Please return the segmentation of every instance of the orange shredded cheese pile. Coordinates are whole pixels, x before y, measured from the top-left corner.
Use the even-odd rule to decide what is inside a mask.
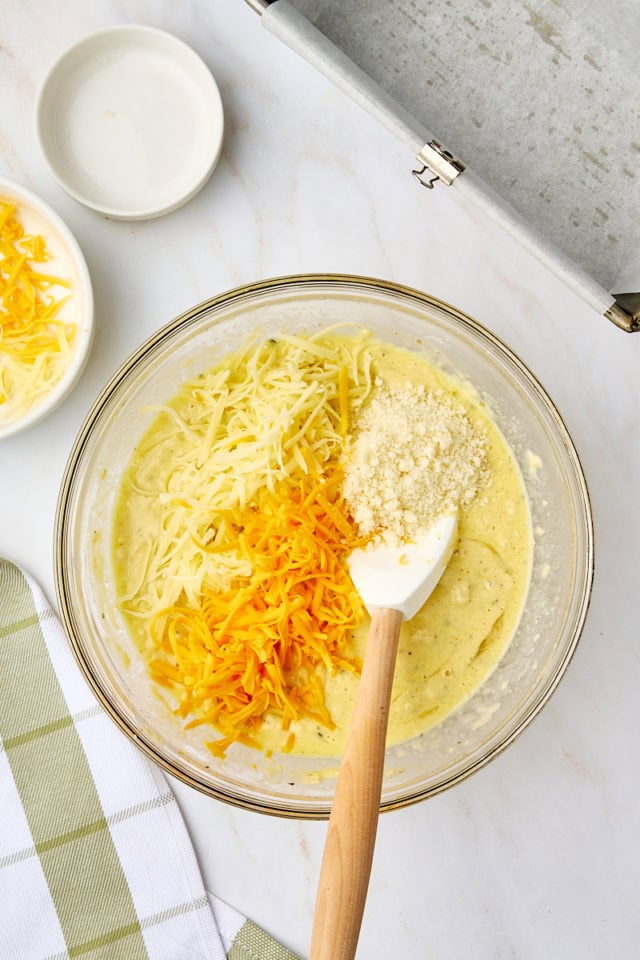
[[[67,366],[76,329],[75,324],[65,322],[58,318],[59,310],[67,297],[53,294],[54,288],[69,288],[69,281],[36,268],[50,258],[44,237],[39,234],[27,234],[18,217],[15,204],[0,198],[0,416],[4,422],[23,415],[56,385]]]
[[[158,649],[148,665],[152,678],[179,696],[178,715],[191,718],[186,728],[208,723],[218,730],[222,737],[206,744],[215,756],[223,757],[233,741],[259,748],[258,732],[268,713],[277,715],[285,732],[292,721],[305,717],[332,729],[334,725],[324,703],[322,672],[343,669],[358,673],[360,666],[347,652],[349,635],[362,619],[362,604],[345,567],[346,555],[362,542],[346,510],[341,492],[341,477],[336,473],[326,480],[305,476],[285,479],[273,492],[264,486],[249,506],[230,511],[225,518],[230,539],[209,548],[215,552],[232,551],[246,558],[252,571],[226,590],[205,592],[197,606],[177,604],[156,614],[151,630]],[[291,751],[295,741],[291,732],[283,742],[283,752]]]

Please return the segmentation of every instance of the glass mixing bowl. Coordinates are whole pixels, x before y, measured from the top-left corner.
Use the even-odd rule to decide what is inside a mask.
[[[133,741],[172,774],[212,796],[254,810],[294,817],[327,817],[330,809],[339,759],[311,759],[282,754],[270,758],[237,744],[224,761],[214,758],[203,743],[202,727],[187,732],[156,695],[117,608],[111,554],[113,512],[121,477],[136,444],[156,414],[148,406],[169,400],[184,381],[213,366],[223,354],[238,347],[252,330],[310,332],[338,322],[367,327],[388,342],[423,353],[445,369],[469,380],[486,401],[516,455],[528,492],[535,535],[532,577],[520,624],[501,662],[473,696],[439,724],[414,739],[387,749],[381,807],[389,810],[433,795],[468,777],[512,743],[543,706],[561,678],[576,647],[588,607],[593,571],[592,523],[587,488],[576,452],[558,411],[532,374],[504,344],[470,317],[428,295],[392,283],[358,277],[309,275],[269,280],[233,290],[190,309],[150,338],[119,370],[97,400],[79,433],[63,481],[56,517],[56,582],[59,603],[67,632],[82,671],[106,710]]]

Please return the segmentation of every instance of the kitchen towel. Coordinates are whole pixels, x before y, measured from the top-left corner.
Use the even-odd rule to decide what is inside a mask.
[[[296,960],[295,956],[245,917],[205,891],[195,854],[177,803],[161,771],[125,738],[94,698],[76,664],[59,623],[36,582],[11,562],[0,559],[0,957],[16,960],[226,960]]]

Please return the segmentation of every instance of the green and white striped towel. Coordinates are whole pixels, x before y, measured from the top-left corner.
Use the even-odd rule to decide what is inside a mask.
[[[121,734],[93,697],[77,667],[60,625],[41,591],[28,574],[0,558],[0,959],[10,960],[225,960],[296,960],[295,956],[245,917],[215,897],[207,896],[193,849],[176,802],[163,774]]]

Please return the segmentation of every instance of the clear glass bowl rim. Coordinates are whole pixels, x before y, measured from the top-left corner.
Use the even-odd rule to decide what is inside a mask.
[[[294,819],[327,819],[331,810],[301,810],[295,807],[275,806],[230,794],[174,765],[153,743],[131,726],[104,690],[84,651],[85,640],[76,633],[66,568],[67,535],[66,529],[78,464],[100,414],[124,380],[135,372],[137,366],[177,331],[195,324],[209,311],[280,289],[288,294],[321,284],[352,292],[367,290],[391,295],[442,311],[478,340],[483,341],[515,370],[533,392],[556,431],[576,483],[581,515],[575,518],[584,542],[584,566],[576,571],[578,596],[571,633],[562,655],[543,687],[510,733],[462,770],[433,787],[387,802],[381,806],[381,812],[404,807],[440,793],[465,780],[500,754],[519,737],[548,701],[564,674],[577,648],[590,603],[594,572],[594,538],[591,502],[580,458],[561,414],[538,379],[521,359],[497,336],[476,320],[448,303],[412,287],[381,279],[349,274],[323,273],[307,273],[275,277],[235,287],[191,307],[163,326],[148,338],[126,359],[101,391],[84,420],[68,458],[57,502],[54,533],[54,563],[56,595],[66,634],[82,674],[106,712],[128,738],[168,773],[201,792],[240,808]],[[217,323],[226,319],[221,316],[212,322]]]

